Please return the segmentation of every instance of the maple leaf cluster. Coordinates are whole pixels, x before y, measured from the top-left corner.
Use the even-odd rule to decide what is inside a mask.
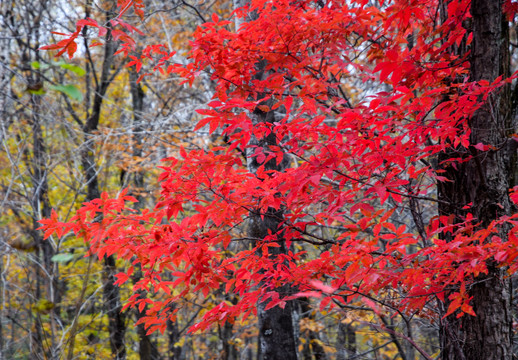
[[[143,274],[126,306],[149,307],[143,321],[152,331],[165,329],[166,320],[175,318],[170,304],[191,292],[207,295],[217,288],[238,295],[238,303],[223,302],[207,312],[191,331],[203,329],[218,321],[232,321],[256,312],[257,301],[268,301],[267,307],[283,306],[290,299],[307,295],[320,298],[320,309],[362,300],[370,307],[379,294],[397,292],[398,296],[383,304],[404,311],[423,311],[430,298],[449,299],[448,314],[474,314],[466,289],[476,276],[487,272],[488,262],[509,268],[509,274],[517,271],[517,215],[498,218],[487,227],[479,228],[466,203],[466,219],[454,222],[447,216],[431,216],[421,234],[396,220],[410,201],[434,204],[438,202],[433,190],[437,183],[450,181],[430,162],[449,149],[495,150],[491,144],[471,144],[468,120],[487,99],[517,76],[473,83],[468,77],[469,59],[449,51],[453,46],[470,46],[471,34],[461,24],[470,17],[468,0],[448,1],[448,18],[439,23],[437,16],[438,1],[380,1],[379,8],[362,1],[253,0],[246,7],[235,10],[232,16],[241,18],[252,12],[255,18],[235,29],[233,23],[215,16],[195,32],[188,65],[171,64],[173,54],[162,45],[150,45],[128,64],[140,71],[143,61],[153,61],[156,72],[180,74],[191,85],[200,73],[207,70],[216,84],[213,101],[199,113],[203,116],[196,129],[206,126],[228,138],[227,144],[206,150],[181,150],[177,158],[163,159],[160,200],[154,208],[135,213],[129,204],[136,200],[123,192],[115,199],[104,197],[85,204],[69,222],[60,223],[56,215],[41,221],[46,237],[71,231],[87,240],[98,257],[114,254],[142,267]],[[98,28],[101,37],[109,30],[114,38],[126,43],[121,52],[127,55],[132,46],[131,33],[138,30],[117,17],[107,29],[91,19],[79,21],[75,32],[59,43],[42,48],[74,55],[75,41],[85,26]],[[279,230],[262,239],[249,239],[239,229],[252,214],[263,216],[280,209],[284,213]],[[258,124],[253,121],[254,112],[275,112],[275,122]],[[138,15],[143,11],[142,1],[119,1],[121,14],[133,6]],[[243,151],[260,165],[256,172],[250,172],[242,158]],[[274,134],[275,145],[264,147],[253,145],[253,141]],[[287,161],[292,165],[283,171],[274,171],[268,164]],[[287,283],[298,293],[283,295],[274,290]],[[356,95],[346,85],[361,84],[371,89]],[[118,276],[117,284],[125,283],[134,271],[132,267]],[[282,240],[290,251],[270,257]],[[331,237],[322,237],[316,228],[336,228]],[[160,294],[154,299],[141,299],[139,290]],[[498,235],[503,227],[510,228],[505,242]],[[262,78],[257,76],[257,63],[265,63]],[[163,272],[170,272],[174,280],[164,280]],[[452,241],[442,240],[445,233],[451,234]],[[518,196],[514,190],[510,198],[516,202]],[[459,159],[449,159],[453,167]]]

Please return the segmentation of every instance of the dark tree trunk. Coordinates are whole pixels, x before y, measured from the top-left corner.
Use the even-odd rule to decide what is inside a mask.
[[[312,360],[314,356],[314,360],[326,360],[327,356],[317,332],[309,329],[306,332],[306,340],[304,344],[302,356],[303,360]],[[301,316],[309,319],[315,321],[315,316],[309,303],[309,299],[305,298],[302,298],[299,300]]]
[[[167,324],[168,348],[168,360],[182,360],[182,347],[175,344],[180,340],[180,335],[177,322],[174,322],[168,319]],[[174,305],[171,305],[171,311],[174,310]]]
[[[293,317],[293,303],[288,301],[284,309],[277,307],[267,310],[264,309],[267,304],[261,303],[258,305],[259,335],[258,360],[297,360],[296,340],[294,336]]]
[[[295,335],[294,318],[295,306],[293,301],[288,301],[284,308],[276,307],[266,310],[267,302],[258,302],[258,320],[259,332],[257,356],[257,360],[297,360],[297,340]],[[254,245],[261,241],[271,234],[277,234],[277,241],[280,246],[269,250],[269,256],[274,258],[281,254],[286,254],[288,250],[282,236],[282,223],[284,219],[284,210],[269,208],[261,215],[259,208],[250,212],[248,235],[252,238],[257,240]],[[258,126],[262,124],[274,124],[274,111],[265,112],[257,107],[251,115],[253,125]],[[252,136],[251,144],[261,148],[267,153],[271,146],[277,146],[276,135],[273,131],[268,135],[258,139]],[[246,153],[248,170],[255,174],[260,166],[254,154],[254,150],[248,148]],[[288,165],[287,158],[278,165],[274,159],[264,164],[265,170],[283,171]],[[255,79],[262,80],[265,74],[266,62],[260,61],[256,66]],[[249,13],[246,18],[236,18],[235,21],[237,30],[245,22],[255,18],[255,13]],[[282,296],[289,295],[293,290],[289,283],[276,289]],[[234,0],[234,7],[237,8],[245,5],[251,0]],[[262,104],[272,107],[271,101],[267,101]],[[258,101],[264,96],[257,94]]]
[[[470,203],[474,204],[469,210],[483,227],[488,226],[491,221],[501,216],[510,214],[512,210],[507,191],[511,186],[514,156],[507,145],[508,131],[514,132],[515,124],[511,122],[508,90],[504,88],[501,92],[492,94],[485,105],[470,119],[469,125],[471,129],[470,148],[459,150],[466,152],[462,156],[471,159],[456,166],[443,166],[446,176],[452,181],[440,183],[438,189],[439,199],[450,204],[439,206],[440,215],[453,215],[460,222],[465,214],[462,207]],[[481,275],[474,279],[468,290],[476,316],[465,315],[458,320],[454,314],[441,320],[440,334],[443,360],[497,360],[511,359],[510,308],[509,282],[504,275],[504,270],[489,262],[487,275]],[[484,80],[493,81],[500,75],[508,73],[508,45],[507,24],[502,13],[502,3],[497,0],[473,0],[471,4],[473,41],[471,46],[470,63],[470,81]],[[498,150],[481,153],[472,146],[480,143],[493,146]],[[458,151],[451,150],[441,156],[442,160],[460,155]],[[507,237],[508,228],[501,228],[498,235],[505,241]],[[443,238],[449,241],[450,235],[444,234]]]
[[[266,310],[267,302],[259,302],[258,307],[259,338],[258,355],[258,360],[297,360],[297,340],[295,336],[294,318],[295,306],[294,301],[288,301],[284,308],[276,307]],[[262,214],[260,209],[256,209],[250,213],[248,235],[252,238],[257,240],[255,245],[272,234],[276,234],[276,240],[279,247],[270,248],[269,256],[273,258],[281,254],[287,254],[288,250],[282,235],[282,224],[284,217],[284,210],[269,208]],[[274,124],[274,111],[264,112],[257,107],[252,116],[254,126],[263,123]],[[251,143],[264,149],[264,152],[268,152],[270,147],[277,144],[276,135],[273,131],[268,135],[260,139],[252,138]],[[247,151],[247,164],[250,172],[255,173],[261,164],[258,163],[253,151],[250,147]],[[287,161],[283,161],[279,164],[273,159],[264,164],[265,170],[283,171],[287,165]],[[282,296],[288,295],[294,291],[288,283],[276,289]],[[264,62],[257,65],[258,73],[257,78],[262,78],[262,71],[265,67]],[[267,106],[271,107],[270,102],[266,102]]]
[[[83,169],[87,187],[87,201],[91,201],[100,197],[100,194],[95,157],[95,146],[93,134],[98,128],[104,96],[113,78],[112,69],[117,44],[112,38],[109,29],[106,39],[104,57],[100,78],[97,82],[91,113],[84,125],[83,129],[84,137],[84,145],[81,153]],[[108,316],[108,328],[113,359],[116,360],[124,360],[126,357],[125,338],[126,327],[123,314],[121,313],[122,307],[119,288],[113,284],[116,280],[115,276],[118,272],[115,265],[115,260],[113,256],[106,256],[104,259],[103,272],[103,279],[104,285],[103,290],[104,308]],[[108,18],[114,13],[108,12],[107,14]]]
[[[337,347],[337,360],[344,360],[357,358],[356,349],[356,332],[351,322],[348,324],[340,322],[338,326]]]
[[[110,344],[114,360],[124,360],[126,357],[126,351],[124,338],[126,329],[124,315],[121,313],[122,309],[122,304],[120,300],[120,295],[119,288],[113,283],[116,281],[115,274],[118,273],[115,264],[115,260],[113,256],[104,257],[104,266],[103,270],[104,282],[103,294],[104,298],[104,307],[108,317],[108,327],[110,338]]]
[[[233,324],[227,321],[222,325],[219,326],[219,336],[222,342],[223,347],[221,356],[221,360],[239,360],[239,354],[236,347],[232,342]]]
[[[293,301],[287,301],[285,308],[275,307],[265,311],[267,302],[259,302],[258,307],[259,337],[258,360],[297,360],[297,350],[293,314],[295,310]],[[258,239],[264,239],[270,234],[277,234],[277,241],[280,246],[275,248],[270,248],[270,256],[275,257],[281,254],[286,254],[288,250],[282,236],[283,210],[276,210],[269,207],[265,214],[261,214],[258,209],[250,214],[250,220],[248,233],[251,238]],[[273,122],[273,112],[265,113],[257,109],[254,115],[254,122]],[[261,146],[266,152],[270,145],[275,145],[275,136],[273,132],[268,136],[262,139],[257,139],[256,145]],[[259,165],[254,157],[247,153],[249,170],[255,173]],[[275,159],[265,165],[265,169],[282,171],[283,163],[277,165]],[[292,290],[289,284],[276,289],[283,296],[290,294]]]
[[[142,137],[142,133],[144,128],[142,122],[143,120],[142,115],[144,107],[144,102],[145,94],[141,86],[137,83],[138,75],[133,68],[129,70],[130,90],[132,99],[133,111],[132,143],[133,151],[133,156],[137,159],[141,158],[143,153],[142,148],[143,144]],[[137,331],[139,338],[139,355],[141,360],[157,360],[161,358],[156,345],[151,341],[151,337],[147,333],[146,327],[142,323],[137,326]],[[145,197],[143,196],[144,186],[144,172],[141,170],[132,171],[131,169],[127,169],[126,174],[131,174],[132,178],[132,194],[138,201],[135,205],[135,209],[139,210],[143,208]],[[147,305],[140,311],[135,307],[135,315],[138,322],[145,314],[147,310]],[[137,265],[132,281],[136,284],[141,278],[140,265]],[[146,298],[146,293],[141,290],[141,297]]]

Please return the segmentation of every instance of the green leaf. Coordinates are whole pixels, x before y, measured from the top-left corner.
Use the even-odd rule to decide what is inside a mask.
[[[40,61],[34,61],[32,62],[31,63],[31,67],[36,70],[44,70],[48,69],[51,65],[39,62]]]
[[[76,75],[81,76],[82,76],[86,74],[86,71],[82,68],[78,66],[71,64],[63,63],[58,65],[60,66],[60,67],[67,70],[74,72]]]
[[[73,99],[79,101],[81,101],[83,98],[82,94],[79,90],[75,85],[67,84],[69,85],[51,85],[48,87],[52,90],[60,91],[61,92]]]
[[[44,89],[42,88],[41,88],[37,90],[32,90],[28,89],[27,91],[31,94],[36,95],[44,95],[45,93]]]
[[[69,253],[61,253],[63,254],[58,254],[54,255],[51,259],[51,261],[55,262],[59,262],[61,263],[70,261],[74,259],[74,255]]]

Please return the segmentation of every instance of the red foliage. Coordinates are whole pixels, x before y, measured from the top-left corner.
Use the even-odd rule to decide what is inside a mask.
[[[195,32],[189,64],[184,66],[170,64],[172,55],[161,45],[148,45],[140,58],[132,56],[129,65],[140,69],[143,58],[155,59],[157,71],[178,73],[191,84],[201,71],[210,71],[216,84],[215,95],[197,128],[209,125],[211,132],[220,129],[229,139],[229,146],[180,152],[181,158],[164,159],[160,180],[162,196],[155,208],[137,214],[125,203],[135,201],[123,192],[115,199],[103,198],[85,204],[68,223],[60,223],[55,216],[41,221],[46,237],[72,230],[91,244],[91,251],[100,257],[113,254],[142,266],[143,274],[126,306],[150,305],[144,322],[152,331],[165,329],[165,319],[174,317],[168,305],[191,291],[205,295],[216,289],[240,295],[237,304],[223,302],[209,311],[191,330],[203,329],[215,322],[234,319],[254,312],[258,300],[269,302],[268,306],[283,306],[287,300],[273,290],[286,282],[301,290],[296,296],[322,296],[321,308],[364,298],[368,305],[384,290],[397,289],[404,296],[389,305],[402,311],[421,311],[432,296],[444,301],[446,289],[459,289],[451,294],[448,313],[474,314],[465,288],[476,275],[487,272],[486,264],[490,260],[517,270],[517,215],[494,220],[488,228],[475,227],[478,221],[468,214],[463,223],[452,223],[448,216],[430,218],[423,238],[394,220],[409,199],[435,204],[432,189],[436,182],[449,181],[430,166],[426,160],[451,147],[492,151],[492,144],[470,144],[468,120],[489,95],[514,78],[472,82],[467,78],[469,62],[448,52],[451,47],[470,43],[470,36],[461,24],[469,16],[469,0],[449,1],[447,20],[440,24],[437,18],[438,1],[422,0],[385,1],[380,8],[367,6],[367,1],[253,0],[249,7],[234,11],[236,18],[255,10],[258,19],[245,23],[235,32],[231,22],[214,17]],[[276,232],[258,242],[261,251],[228,246],[243,239],[234,229],[245,222],[250,212],[282,208],[286,209],[282,235],[287,243],[306,243],[306,249],[326,245],[326,251],[293,251],[274,257],[268,256],[269,249],[278,246]],[[252,149],[253,156],[262,164],[256,174],[249,173],[236,148],[247,149],[252,136],[260,137],[273,132],[279,146]],[[85,25],[103,29],[94,20],[81,20],[69,38],[43,49],[61,49],[58,54],[75,52],[73,42]],[[249,114],[255,110],[284,112],[274,124],[253,125]],[[363,94],[349,100],[343,87],[349,81],[373,85]],[[134,28],[118,19],[111,24],[122,28],[111,34],[132,47],[130,35]],[[282,173],[264,169],[270,159],[279,162],[289,153],[293,165]],[[335,238],[321,238],[311,231],[317,226],[340,226]],[[138,14],[142,9],[142,1],[121,0],[121,14],[133,5]],[[513,225],[506,243],[496,236],[504,222]],[[254,77],[259,60],[267,63],[265,79],[259,81]],[[140,299],[137,290],[161,293],[160,300]],[[440,241],[439,233],[453,233],[453,242]],[[117,284],[127,281],[132,269],[118,276]],[[166,282],[161,273],[171,271],[174,279]],[[270,110],[263,103],[270,98],[274,105]],[[515,202],[518,197],[513,190],[511,197]],[[468,209],[471,204],[458,204]]]

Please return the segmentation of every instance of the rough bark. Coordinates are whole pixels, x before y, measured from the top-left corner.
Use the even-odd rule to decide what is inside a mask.
[[[275,307],[265,311],[267,302],[259,302],[258,307],[259,337],[258,360],[297,360],[297,342],[293,320],[293,314],[295,310],[294,301],[287,301],[285,308]],[[284,216],[283,209],[268,208],[266,213],[261,213],[258,208],[250,214],[248,234],[253,239],[264,239],[271,234],[277,234],[277,241],[280,246],[269,250],[269,255],[274,258],[280,254],[286,254],[288,250],[282,236],[282,223]],[[255,126],[263,122],[274,123],[274,112],[266,112],[256,109],[252,117]],[[251,142],[267,151],[269,147],[277,143],[275,133],[271,132],[268,136],[261,139],[253,139]],[[249,171],[255,173],[260,165],[252,154],[251,148],[247,150],[247,161]],[[266,170],[282,171],[286,166],[285,160],[278,165],[274,159],[264,164]],[[289,284],[276,289],[282,296],[290,294],[292,290]],[[264,63],[257,66],[264,67]]]
[[[480,143],[494,146],[497,150],[481,153],[471,145],[469,149],[464,149],[464,157],[471,159],[455,167],[444,165],[445,174],[452,182],[442,182],[438,189],[439,198],[450,205],[442,204],[439,209],[441,215],[454,215],[457,221],[461,221],[464,214],[463,206],[472,203],[470,211],[484,228],[494,219],[511,213],[511,205],[508,196],[509,182],[512,176],[510,163],[515,157],[508,151],[506,129],[515,129],[515,124],[510,123],[509,112],[510,105],[504,103],[510,99],[505,88],[502,92],[492,94],[487,102],[469,121],[471,132],[470,144],[474,145]],[[440,332],[443,360],[500,360],[512,358],[511,347],[510,322],[509,283],[504,276],[504,269],[498,268],[492,263],[488,263],[488,274],[477,277],[469,287],[469,295],[473,297],[472,305],[477,317],[466,315],[459,319],[454,315],[442,319]],[[486,80],[492,81],[508,70],[507,38],[502,11],[501,1],[487,0],[472,0],[471,5],[473,41],[471,46],[470,63],[470,81]],[[501,228],[498,235],[505,241],[508,229]],[[442,159],[450,158],[455,155],[451,149],[448,154],[443,154]],[[447,240],[449,235],[442,236]]]
[[[293,301],[288,301],[284,308],[276,307],[266,310],[267,302],[259,302],[257,311],[259,332],[257,356],[257,360],[297,360],[297,340],[295,336],[294,318],[295,306]],[[269,249],[269,256],[274,257],[288,252],[282,237],[282,228],[281,224],[284,218],[284,210],[269,208],[262,214],[258,208],[250,212],[248,236],[255,239],[264,239],[271,234],[277,234],[277,241],[280,247]],[[256,126],[267,123],[274,124],[274,111],[264,112],[257,107],[251,115],[253,125]],[[272,131],[269,135],[262,138],[252,138],[251,144],[263,148],[266,153],[270,146],[277,145],[276,134]],[[255,174],[260,166],[254,155],[254,151],[250,147],[246,153],[248,170]],[[264,164],[265,170],[283,171],[287,167],[288,161],[283,161],[278,165],[274,159]],[[256,79],[263,79],[266,62],[260,61],[256,66]],[[243,22],[252,20],[256,15],[250,12],[245,19],[237,18],[235,21],[237,30]],[[276,289],[283,296],[290,294],[292,290],[289,284]],[[250,0],[234,0],[234,7],[238,8],[247,4]],[[271,105],[268,100],[264,105]],[[257,98],[262,98],[260,93]]]

